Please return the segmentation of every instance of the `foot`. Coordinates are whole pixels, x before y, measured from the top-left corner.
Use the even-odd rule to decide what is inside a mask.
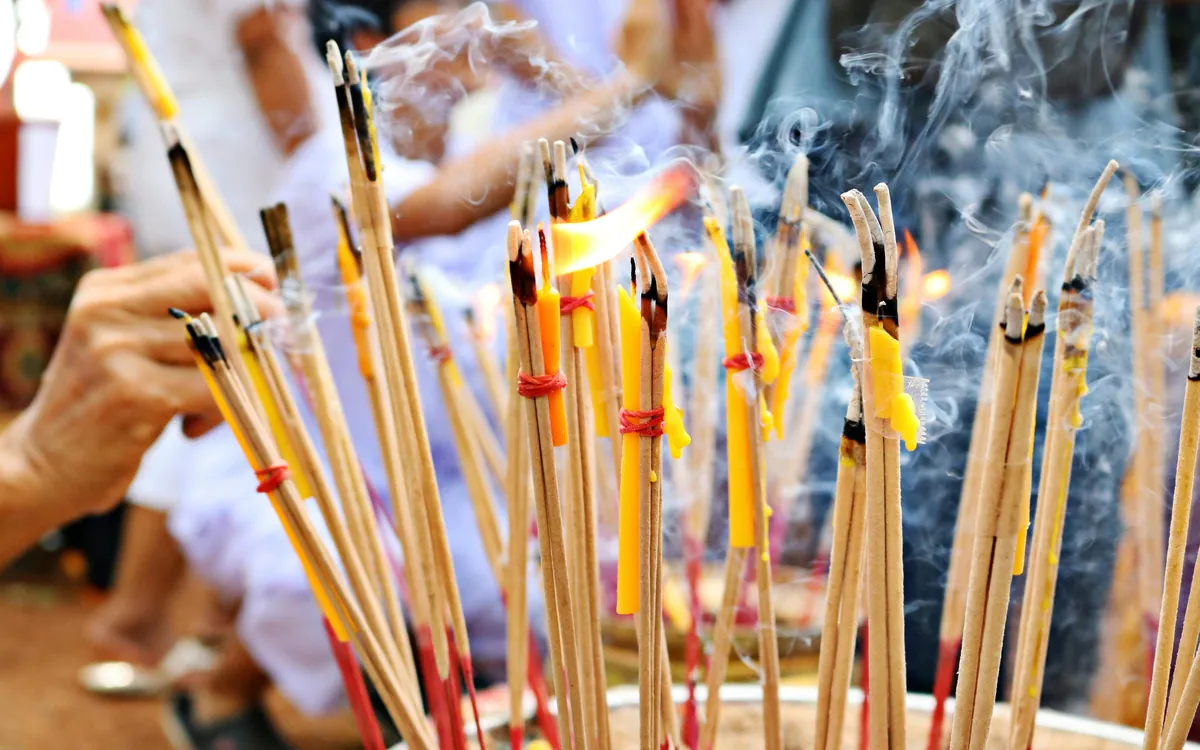
[[[86,640],[103,659],[129,662],[140,667],[155,667],[166,654],[174,641],[166,618],[156,613],[142,613],[114,604],[110,599],[89,620],[85,626],[84,635]]]
[[[177,750],[292,750],[291,746],[279,735],[260,706],[256,705],[240,712],[214,721],[201,721],[191,699],[186,693],[178,693],[170,699],[167,707],[166,728],[169,739]]]

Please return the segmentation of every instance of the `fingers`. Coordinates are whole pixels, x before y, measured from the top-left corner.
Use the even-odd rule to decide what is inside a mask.
[[[210,420],[216,415],[219,422],[217,407],[205,381],[198,368],[193,364],[189,366],[167,365],[155,362],[146,362],[144,366],[139,368],[140,377],[145,379],[145,391],[148,398],[155,400],[172,412],[171,416],[177,414],[190,415],[194,420],[198,418]]]
[[[214,404],[211,410],[207,413],[183,416],[182,429],[184,435],[189,438],[199,438],[217,426],[224,420]]]
[[[175,307],[192,314],[212,311],[212,303],[205,275],[198,256],[191,250],[145,261],[118,269],[96,271],[88,281],[87,291],[101,295],[110,303],[119,304],[122,308],[152,317],[164,315],[168,307]],[[275,279],[270,260],[264,256],[243,251],[224,251],[222,255],[230,272],[241,274],[255,282],[247,287],[252,290],[275,289]]]

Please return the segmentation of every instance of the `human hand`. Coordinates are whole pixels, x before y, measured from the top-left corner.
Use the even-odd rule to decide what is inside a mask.
[[[662,0],[642,0],[630,2],[615,44],[615,50],[629,72],[640,80],[652,86],[657,84],[670,54],[670,36],[668,29],[670,22]]]
[[[179,324],[166,314],[172,305],[194,315],[212,310],[203,272],[196,253],[187,251],[119,268],[93,271],[83,278],[73,298],[60,339],[33,402],[7,431],[0,433],[0,454],[16,457],[24,487],[43,504],[56,504],[65,519],[108,508],[125,493],[145,453],[174,415],[185,414],[185,432],[195,437],[221,421]],[[256,282],[246,286],[251,298],[264,317],[282,312],[281,302],[268,292],[275,284],[269,259],[251,252],[224,252],[227,268]]]
[[[618,53],[631,73],[652,86],[658,93],[683,105],[689,120],[710,125],[715,116],[720,97],[722,81],[715,36],[710,16],[711,0],[671,0],[675,19],[670,19],[661,0],[631,3],[616,45]]]
[[[708,0],[673,0],[675,21],[671,41],[670,63],[657,86],[663,95],[678,101],[687,108],[714,118],[721,96],[722,78],[716,40],[711,17],[712,3]]]

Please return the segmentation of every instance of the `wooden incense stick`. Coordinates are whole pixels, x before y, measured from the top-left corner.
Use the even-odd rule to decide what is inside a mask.
[[[1171,536],[1168,545],[1168,573],[1162,609],[1177,610],[1179,597],[1178,579],[1172,572],[1185,553],[1187,520],[1183,516],[1190,511],[1197,467],[1197,450],[1200,445],[1200,307],[1195,315],[1191,354],[1183,405],[1172,510]],[[1171,695],[1178,694],[1163,726],[1165,737],[1157,746],[1163,750],[1176,750],[1184,746],[1200,700],[1200,672],[1193,653],[1182,640],[1175,659],[1175,674],[1171,678]],[[1192,606],[1199,597],[1200,565],[1193,573],[1184,623],[1184,631],[1200,629],[1200,605]],[[1170,657],[1170,641],[1167,642],[1161,671],[1157,657],[1151,684],[1151,693],[1161,694],[1169,677]],[[1148,723],[1159,720],[1156,714],[1148,719]],[[1167,637],[1174,634],[1173,627]],[[1177,525],[1182,533],[1177,534]]]
[[[1078,256],[1067,260],[1058,307],[1056,344],[1038,495],[1040,502],[1031,542],[1012,685],[1012,719],[1009,740],[1009,750],[1024,750],[1032,743],[1035,721],[1040,701],[1058,573],[1076,434],[1082,422],[1080,403],[1087,391],[1086,378],[1092,323],[1092,285],[1095,280],[1103,227],[1099,220],[1079,247]]]
[[[528,236],[522,236],[519,224],[513,222],[509,225],[508,244],[517,338],[520,352],[522,389],[533,469],[534,497],[537,514],[551,654],[558,702],[559,732],[565,743],[573,736],[579,749],[593,745],[585,731],[582,712],[584,701],[579,671],[581,666],[567,573],[567,564],[550,418],[549,394],[564,387],[563,380],[547,376],[538,311],[538,292],[533,255]]]
[[[364,240],[364,265],[370,285],[384,369],[387,376],[397,433],[412,437],[399,443],[410,504],[414,510],[414,535],[427,547],[428,557],[422,556],[423,569],[436,584],[428,587],[432,637],[440,675],[444,678],[449,674],[447,630],[452,637],[480,736],[478,741],[485,744],[474,689],[474,671],[463,608],[441,506],[434,465],[420,399],[406,317],[402,303],[394,260],[390,213],[383,185],[369,89],[360,77],[353,55],[345,56],[345,81],[335,63],[331,67],[345,131],[347,118],[352,122],[357,150],[352,152],[348,137],[344,137],[352,181],[352,197]],[[353,112],[349,118],[344,111],[347,92]],[[450,614],[451,628],[445,627],[445,612]]]
[[[1126,215],[1129,261],[1135,416],[1137,427],[1135,434],[1135,504],[1125,516],[1126,525],[1137,540],[1137,591],[1142,604],[1143,648],[1129,660],[1129,668],[1138,670],[1133,674],[1142,674],[1149,662],[1140,655],[1150,654],[1153,661],[1152,633],[1158,628],[1158,610],[1163,592],[1162,567],[1165,534],[1161,477],[1155,473],[1158,463],[1153,456],[1156,440],[1149,434],[1156,429],[1151,416],[1152,400],[1149,361],[1156,355],[1151,346],[1152,334],[1146,306],[1146,255],[1143,240],[1143,217],[1140,188],[1132,172],[1127,167],[1123,176],[1128,203]]]
[[[976,538],[973,551],[951,744],[953,750],[978,750],[986,745],[992,714],[1018,536],[1025,533],[1019,511],[1029,490],[1023,479],[1031,454],[1041,356],[1044,339],[1045,294],[1040,291],[1034,295],[1027,325],[1023,319],[1020,276],[1011,289],[1005,324],[1005,344],[1000,354],[995,377],[996,388],[989,428],[988,450],[976,527]]]
[[[419,710],[408,705],[403,697],[412,690],[401,685],[395,672],[387,668],[388,662],[381,645],[368,626],[340,571],[324,547],[303,508],[302,500],[272,441],[255,413],[255,409],[232,373],[214,329],[207,331],[201,322],[188,322],[189,335],[201,358],[216,400],[240,441],[248,461],[263,481],[259,490],[269,495],[303,563],[315,572],[318,585],[329,599],[338,602],[337,611],[347,633],[403,738],[412,747],[433,749],[438,746]]]
[[[818,665],[817,724],[813,750],[838,750],[841,746],[847,694],[854,656],[861,588],[865,531],[865,431],[863,420],[860,366],[862,355],[861,334],[848,325],[844,334],[849,348],[854,387],[848,405],[839,448],[839,461],[834,502],[832,527],[834,536],[832,545]]]
[[[568,440],[567,449],[566,513],[569,529],[567,550],[572,562],[569,569],[580,649],[585,656],[579,670],[584,682],[585,704],[580,707],[588,734],[602,748],[608,748],[610,744],[599,613],[599,568],[596,549],[595,447],[592,405],[586,385],[583,345],[594,345],[594,341],[583,341],[578,332],[594,339],[594,332],[586,318],[586,296],[575,297],[576,287],[590,291],[590,281],[576,277],[593,273],[589,270],[560,276],[558,280],[559,291],[569,296],[561,297],[559,322],[563,372],[566,378],[565,399]],[[570,216],[565,142],[558,141],[553,144],[551,160],[543,165],[551,210],[554,256],[565,259],[572,257],[568,236],[554,230]]]
[[[866,417],[866,492],[868,617],[873,630],[869,652],[871,682],[870,721],[871,746],[876,750],[905,748],[906,726],[903,623],[902,540],[899,476],[899,441],[883,416],[895,409],[903,386],[894,372],[875,371],[887,361],[899,365],[898,290],[898,256],[887,188],[882,184],[875,187],[883,222],[876,218],[862,193],[854,192],[843,194],[857,233],[862,257],[862,312],[865,335],[864,356],[870,366],[864,367],[864,413]],[[875,405],[886,397],[889,403]]]
[[[763,353],[756,350],[748,381],[751,386],[742,407],[746,410],[750,445],[750,470],[753,492],[756,580],[758,597],[758,633],[759,653],[762,671],[764,741],[767,750],[780,750],[783,742],[779,699],[780,672],[777,635],[772,593],[771,560],[767,519],[766,482],[764,462],[764,437],[761,422],[766,402],[759,358]],[[735,187],[731,192],[735,266],[738,285],[738,319],[743,341],[755,347],[760,340],[756,330],[758,322],[756,291],[757,267],[753,222],[745,194]]]
[[[184,144],[192,156],[191,164],[199,190],[207,209],[208,219],[225,245],[237,248],[248,248],[249,246],[199,157],[184,128],[179,115],[178,103],[156,60],[150,51],[139,31],[115,2],[101,2],[101,10],[113,33],[127,58],[134,81],[161,124],[169,126],[162,131],[168,147],[173,145],[172,139]]]
[[[458,367],[439,307],[432,297],[427,285],[416,270],[409,268],[408,272],[410,292],[406,299],[414,314],[417,330],[427,345],[427,353],[436,366],[438,383],[459,461],[459,465],[475,515],[485,556],[502,591],[505,584],[503,568],[503,545],[493,491],[485,473],[483,453],[478,441],[473,439],[472,431],[478,427],[473,423],[465,394],[468,388]]]
[[[470,307],[465,307],[463,313],[470,335],[470,341],[476,362],[480,369],[488,398],[501,433],[500,437],[504,440],[508,439],[504,432],[506,428],[504,418],[507,413],[507,387],[490,346],[490,338],[483,332],[474,310]]]

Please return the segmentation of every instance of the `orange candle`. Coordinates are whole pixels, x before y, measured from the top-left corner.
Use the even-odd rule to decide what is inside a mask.
[[[544,283],[538,294],[537,307],[541,332],[544,370],[547,376],[554,375],[560,371],[561,354],[561,340],[559,324],[560,316],[560,294],[550,283]],[[566,420],[564,395],[561,389],[548,394],[553,445],[557,447],[565,445],[568,439]]]

